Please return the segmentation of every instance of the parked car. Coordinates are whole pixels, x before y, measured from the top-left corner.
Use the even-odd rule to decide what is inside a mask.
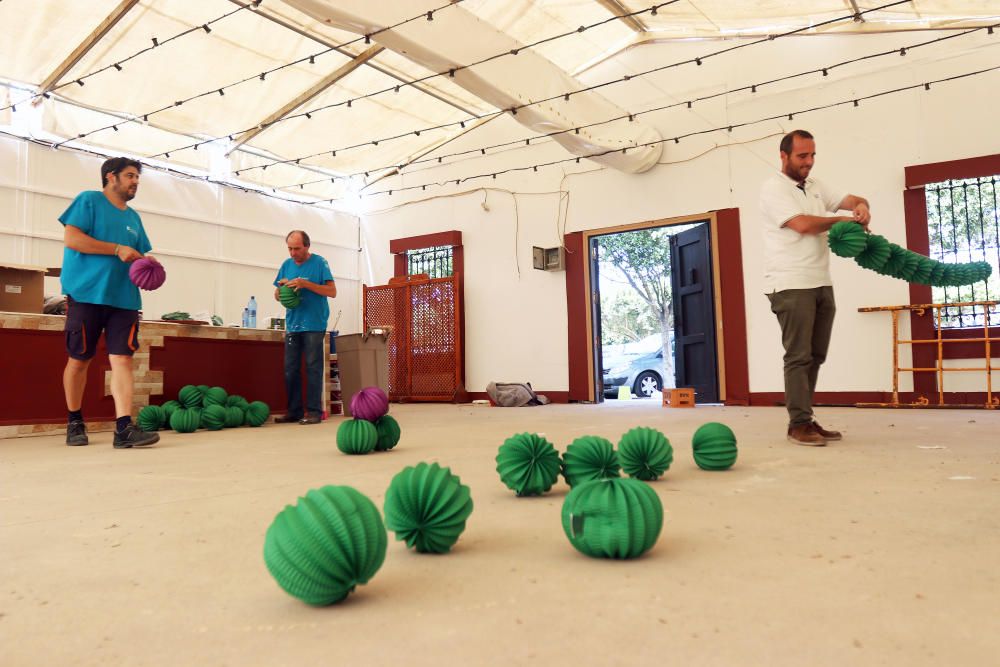
[[[615,365],[607,365],[603,372],[603,390],[606,398],[613,398],[618,396],[619,388],[623,386],[629,387],[631,392],[639,397],[650,397],[660,394],[664,386],[664,377],[663,350],[659,349],[654,352],[641,355],[633,358],[620,361]],[[675,378],[669,377],[669,381],[672,387]],[[670,363],[667,369],[673,369]]]

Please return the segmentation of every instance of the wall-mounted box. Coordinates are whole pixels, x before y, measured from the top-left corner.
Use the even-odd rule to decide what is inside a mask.
[[[563,246],[552,248],[547,248],[533,247],[533,268],[548,271],[554,271],[565,270]]]

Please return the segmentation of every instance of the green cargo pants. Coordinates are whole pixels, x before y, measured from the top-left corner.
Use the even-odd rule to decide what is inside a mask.
[[[829,346],[836,307],[832,287],[825,286],[811,289],[790,289],[768,294],[772,312],[776,314],[782,331],[782,342],[785,350],[784,371],[785,399],[791,425],[809,423],[813,418],[812,406],[819,368],[825,361]]]

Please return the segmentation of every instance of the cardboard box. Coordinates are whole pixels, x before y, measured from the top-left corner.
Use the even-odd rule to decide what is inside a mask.
[[[43,267],[10,264],[0,264],[0,311],[27,313],[42,313],[44,298],[44,278],[48,269]]]
[[[669,389],[665,388],[663,391],[663,406],[678,407],[695,407],[695,392],[693,388],[675,388]]]
[[[344,414],[350,415],[350,399],[362,388],[376,386],[389,394],[388,377],[388,362],[386,342],[389,333],[380,333],[340,335],[336,337],[336,352],[339,371]]]

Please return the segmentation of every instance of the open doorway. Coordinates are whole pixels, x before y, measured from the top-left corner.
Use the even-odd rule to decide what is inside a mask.
[[[645,398],[660,399],[663,388],[694,387],[699,403],[713,403],[719,401],[718,366],[716,354],[714,292],[712,282],[712,255],[709,220],[681,224],[654,226],[591,236],[589,253],[594,336],[595,395],[596,399]]]

